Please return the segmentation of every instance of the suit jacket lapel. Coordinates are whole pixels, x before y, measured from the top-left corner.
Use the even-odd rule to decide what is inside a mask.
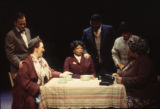
[[[15,27],[13,30],[17,38],[22,41],[24,46],[26,47],[25,43],[21,36],[21,35],[17,30]]]
[[[74,55],[73,54],[72,59],[73,60],[72,65],[73,63],[76,64],[74,63],[75,61],[77,65],[78,64],[78,60],[76,59]]]
[[[84,56],[82,56],[81,59],[80,64],[84,63]]]
[[[31,77],[32,76],[31,78],[37,78],[38,80],[38,76],[34,67],[34,66],[31,56],[28,57],[28,58],[30,62],[30,66],[32,70],[34,73],[32,73]]]
[[[104,42],[104,33],[103,29],[104,29],[102,24],[101,31],[101,36],[100,45],[100,49],[101,49]]]
[[[28,34],[30,34],[28,30],[27,32],[27,29],[25,29],[26,37],[29,44],[30,38],[29,37],[30,35]]]
[[[93,46],[97,51],[97,49],[95,41],[95,36],[94,36],[92,28],[91,28],[89,32],[90,32],[90,39],[92,42],[94,46]]]
[[[23,42],[23,44],[26,49],[29,49],[26,47],[26,45],[24,41],[22,38],[21,34],[18,32],[16,28],[13,29],[13,30],[18,39],[19,38],[19,40],[21,40],[21,42]],[[29,40],[26,34],[27,40]],[[27,32],[25,31],[25,32]],[[29,42],[29,41],[28,42]]]
[[[15,27],[13,30],[16,36],[17,38],[18,36],[18,38],[23,40],[20,34]]]

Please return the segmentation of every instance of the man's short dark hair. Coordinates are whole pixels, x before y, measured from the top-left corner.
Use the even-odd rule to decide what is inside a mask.
[[[17,12],[14,17],[14,21],[17,21],[17,19],[21,19],[26,16],[25,15],[23,12]]]
[[[100,14],[96,13],[92,15],[90,21],[95,21],[102,22],[102,18]]]
[[[120,34],[128,32],[131,32],[131,29],[129,23],[126,21],[121,21],[119,26],[118,31]]]

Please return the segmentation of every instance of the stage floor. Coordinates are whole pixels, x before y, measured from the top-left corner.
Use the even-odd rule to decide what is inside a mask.
[[[11,90],[3,90],[1,91],[0,92],[0,109],[11,109],[12,101],[12,99]]]

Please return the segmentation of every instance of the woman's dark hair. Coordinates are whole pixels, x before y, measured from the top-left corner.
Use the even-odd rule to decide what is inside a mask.
[[[72,51],[79,45],[80,45],[84,48],[82,49],[85,49],[85,46],[82,41],[76,40],[70,43],[70,47]]]
[[[40,36],[34,38],[29,42],[28,46],[29,46],[28,50],[29,48],[29,54],[33,53],[34,49],[34,48],[38,48],[40,44],[41,41],[42,43],[42,40],[38,37]]]
[[[140,38],[136,38],[132,37],[134,38],[129,39],[128,44],[129,47],[132,52],[135,52],[139,54],[137,55],[142,55],[147,54],[147,52],[149,48],[148,49],[148,45],[144,39]]]

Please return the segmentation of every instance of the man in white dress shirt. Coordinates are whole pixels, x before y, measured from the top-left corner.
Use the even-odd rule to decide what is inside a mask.
[[[10,30],[7,34],[5,38],[5,49],[6,55],[10,63],[10,71],[11,73],[15,73],[19,70],[18,69],[22,67],[22,62],[28,55],[28,43],[31,39],[31,36],[30,31],[27,27],[26,29],[26,19],[25,15],[21,12],[18,12],[15,17],[14,20],[14,28]]]

